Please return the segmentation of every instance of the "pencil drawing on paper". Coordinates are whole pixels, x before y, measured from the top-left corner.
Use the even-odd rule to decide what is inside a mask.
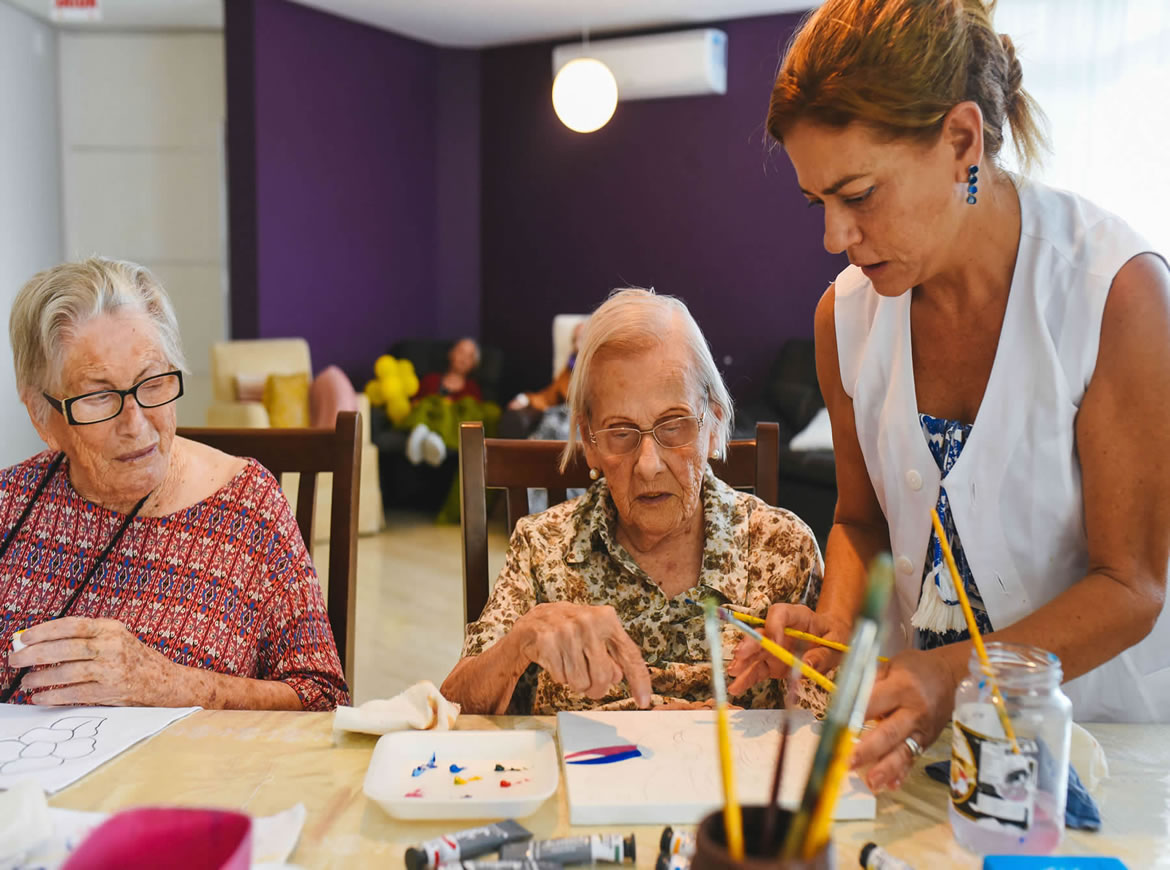
[[[18,775],[45,770],[61,765],[67,760],[83,758],[96,752],[98,730],[106,719],[99,716],[74,716],[61,718],[48,727],[35,727],[14,738],[0,740],[0,776]]]

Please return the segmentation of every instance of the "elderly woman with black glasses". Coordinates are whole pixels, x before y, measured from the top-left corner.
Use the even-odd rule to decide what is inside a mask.
[[[201,706],[211,708],[331,709],[349,698],[313,566],[277,481],[254,460],[240,459],[176,436],[175,400],[183,394],[183,359],[174,311],[162,288],[147,270],[133,264],[95,258],[52,268],[33,277],[19,293],[11,313],[10,330],[18,389],[35,427],[49,449],[0,473],[0,702],[67,705]]]
[[[574,427],[563,461],[582,448],[595,482],[584,495],[517,523],[503,570],[481,617],[468,627],[461,659],[443,684],[443,694],[473,713],[551,713],[559,710],[697,706],[710,702],[710,659],[704,635],[702,611],[691,602],[710,597],[746,613],[763,616],[771,604],[815,601],[823,567],[818,546],[808,527],[792,514],[732,489],[715,477],[707,462],[727,449],[733,405],[703,335],[682,301],[645,290],[618,290],[590,317],[568,395]],[[761,684],[733,700],[749,708],[781,705],[777,683]],[[724,630],[724,657],[729,658],[737,638]],[[805,702],[816,707],[820,699],[804,686]]]

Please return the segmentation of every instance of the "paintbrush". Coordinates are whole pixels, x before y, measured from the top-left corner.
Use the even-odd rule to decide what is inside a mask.
[[[799,856],[809,860],[826,844],[834,808],[841,785],[848,771],[848,764],[856,736],[863,726],[865,711],[876,674],[877,665],[876,654],[880,646],[883,618],[893,586],[893,570],[889,554],[882,554],[871,563],[865,599],[856,621],[850,644],[851,649],[838,672],[838,691],[834,693],[827,712],[799,810],[792,818],[780,857],[791,860]]]
[[[848,645],[793,628],[786,628],[784,632],[786,636],[801,640],[841,652],[849,652]],[[735,618],[748,625],[761,626],[766,625],[766,619],[727,608],[723,608]],[[699,607],[701,606],[691,598],[685,598],[686,603]],[[887,657],[879,656],[879,661],[888,661]]]
[[[734,762],[731,750],[727,697],[723,659],[723,650],[714,601],[708,600],[704,605],[704,626],[711,657],[712,685],[716,708],[717,741],[721,767],[724,795],[723,819],[728,852],[733,862],[742,862],[744,858],[744,841],[741,809],[736,796],[734,768]]]
[[[789,743],[790,725],[796,698],[795,688],[799,683],[798,679],[789,678],[784,700],[783,719],[781,727],[780,742],[774,776],[772,782],[769,801],[764,819],[761,843],[764,848],[771,848],[775,837],[775,830],[779,814],[778,800],[780,795],[786,752]],[[798,646],[794,653],[797,662],[802,662],[803,646]]]
[[[1014,753],[1019,754],[1020,750],[1005,702],[999,688],[968,597],[939,517],[936,509],[932,508],[931,519],[945,561],[949,570],[968,627],[968,631],[979,658],[992,695],[993,705],[996,709],[1006,736],[1010,743]]]
[[[827,692],[835,692],[836,686],[831,679],[795,658],[792,653],[769,639],[739,620],[737,614],[722,607],[717,607],[716,611],[719,618],[754,640],[766,651],[795,670],[799,674],[807,677]]]

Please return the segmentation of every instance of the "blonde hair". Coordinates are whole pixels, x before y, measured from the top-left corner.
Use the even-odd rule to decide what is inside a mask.
[[[995,33],[992,22],[995,3],[982,0],[828,0],[803,21],[784,55],[771,97],[766,128],[780,144],[790,127],[802,118],[837,128],[859,120],[895,138],[908,137],[932,142],[939,134],[944,117],[958,102],[974,101],[983,113],[984,152],[994,163],[1002,148],[1008,126],[1022,167],[1029,170],[1047,148],[1043,111],[1022,86],[1022,69],[1010,36]]]
[[[571,423],[569,437],[561,459],[561,470],[567,468],[580,444],[578,425],[590,416],[590,381],[592,366],[599,354],[632,355],[662,347],[667,340],[677,337],[681,339],[691,361],[689,373],[699,395],[711,408],[719,411],[714,418],[718,448],[725,456],[733,427],[734,411],[733,402],[703,334],[684,303],[675,297],[656,294],[653,289],[628,288],[614,290],[589,318],[576,359],[567,397]]]
[[[47,415],[47,405],[29,399],[43,391],[51,391],[60,386],[60,365],[64,348],[82,325],[100,316],[128,308],[140,311],[149,317],[157,331],[160,348],[170,364],[186,372],[177,319],[171,303],[161,285],[146,268],[130,262],[92,257],[81,262],[65,263],[38,273],[25,284],[14,301],[10,317],[9,329],[18,391],[29,407]]]

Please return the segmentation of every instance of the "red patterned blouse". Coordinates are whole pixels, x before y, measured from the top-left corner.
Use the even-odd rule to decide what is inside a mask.
[[[237,676],[284,682],[296,691],[305,710],[327,710],[350,701],[317,578],[289,505],[274,477],[253,459],[247,466],[214,495],[184,510],[162,517],[136,517],[69,612],[72,616],[118,619],[143,642],[180,664]],[[67,458],[45,488],[0,565],[0,688],[7,687],[17,672],[6,665],[12,634],[56,616],[126,517],[85,500],[70,486]],[[0,472],[0,533],[7,536],[47,471],[55,454],[47,451]],[[12,701],[25,704],[30,696],[18,691]]]

